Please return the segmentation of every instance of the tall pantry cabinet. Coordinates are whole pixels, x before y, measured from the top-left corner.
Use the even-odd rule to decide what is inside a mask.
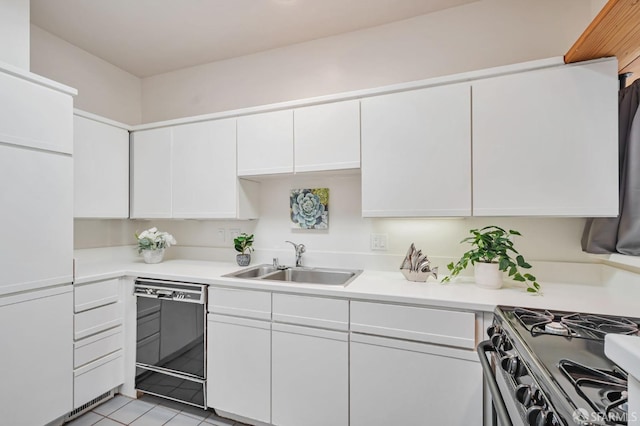
[[[0,422],[14,426],[46,424],[63,416],[72,409],[73,323],[72,261],[73,257],[73,98],[75,90],[9,65],[1,65],[0,70],[0,179],[2,186],[0,193],[0,221],[2,240],[0,264],[0,340],[3,346],[0,366]]]

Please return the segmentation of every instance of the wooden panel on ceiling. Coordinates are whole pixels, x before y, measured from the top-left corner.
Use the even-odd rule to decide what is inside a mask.
[[[565,55],[565,63],[570,63],[610,56],[618,57],[620,72],[634,71],[634,75],[627,81],[630,82],[639,77],[640,71],[640,26],[640,0],[609,0],[583,33]]]

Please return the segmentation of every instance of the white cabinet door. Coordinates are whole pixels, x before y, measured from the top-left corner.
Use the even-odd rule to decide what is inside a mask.
[[[266,423],[271,423],[271,326],[270,322],[208,314],[207,387],[207,407]]]
[[[131,207],[131,218],[170,218],[172,201],[171,185],[172,177],[171,163],[172,149],[172,128],[159,128],[134,132],[132,140]]]
[[[302,172],[347,169],[360,169],[360,100],[350,100],[300,108],[294,110],[295,172]]]
[[[0,257],[0,295],[72,282],[73,275],[72,265],[73,251],[73,202],[72,197],[73,175],[73,163],[72,156],[0,144],[0,176],[3,180],[3,187],[0,193],[0,222],[2,226],[2,243],[4,248]]]
[[[0,71],[0,140],[6,143],[71,154],[73,150],[73,100],[72,96]]]
[[[352,335],[350,346],[350,426],[382,426],[393,425],[420,426],[426,425],[483,426],[483,383],[482,370],[475,351],[459,350],[412,342],[362,335]]]
[[[172,196],[172,217],[177,218],[236,218],[237,192],[236,161],[236,126],[235,119],[225,119],[177,126],[173,128],[173,144],[172,159],[173,163]]]
[[[361,101],[362,139],[362,215],[368,217],[471,216],[471,147],[470,86],[466,83],[404,92],[368,98]]]
[[[532,215],[575,216],[615,216],[618,212],[618,180],[617,67],[615,58],[594,63],[538,70],[473,82],[473,211],[474,216],[509,216]]]
[[[72,410],[73,352],[72,330],[73,306],[73,294],[71,285],[64,286],[11,296],[0,299],[0,340],[2,344],[2,353],[0,365],[0,400],[1,424],[19,426],[43,425],[53,421]]]
[[[123,129],[75,115],[74,123],[74,218],[128,218],[129,214],[129,132]]]
[[[244,176],[287,173],[293,173],[293,110],[284,110],[239,117],[237,121],[238,176]]]
[[[347,426],[349,422],[349,394],[348,365],[349,361],[348,333],[281,324],[273,324],[272,341],[272,424],[279,426]]]

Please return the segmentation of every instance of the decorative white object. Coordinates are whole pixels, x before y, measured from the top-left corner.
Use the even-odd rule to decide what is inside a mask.
[[[475,281],[478,286],[489,289],[500,289],[503,284],[503,271],[500,270],[498,263],[488,263],[478,262],[474,264]]]
[[[400,270],[407,280],[419,282],[426,282],[429,276],[433,276],[437,280],[438,267],[431,269],[430,266],[430,262],[427,256],[422,254],[422,250],[416,250],[414,243],[412,243],[401,265]]]
[[[165,249],[177,243],[174,237],[170,234],[166,232],[162,232],[154,227],[135,235],[138,241],[138,252],[142,254],[144,259],[145,263],[151,263],[152,264],[161,262],[163,258]]]

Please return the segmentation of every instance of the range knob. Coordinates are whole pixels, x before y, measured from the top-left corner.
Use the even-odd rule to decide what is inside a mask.
[[[490,339],[492,344],[495,349],[501,349],[502,344],[504,339],[504,336],[500,333],[495,333]]]
[[[532,391],[530,386],[525,384],[520,384],[516,389],[516,399],[526,407],[529,407],[531,404],[532,395]]]
[[[514,376],[520,372],[520,359],[516,356],[506,356],[501,359],[501,365],[504,371],[505,371],[512,376]]]
[[[500,329],[498,325],[493,325],[487,328],[487,334],[490,338],[495,334],[497,333],[500,334]]]
[[[529,425],[532,426],[553,426],[557,425],[555,415],[551,412],[547,411],[541,406],[536,405],[529,408],[526,413],[526,417]]]
[[[541,390],[537,388],[533,388],[532,391],[531,400],[534,405],[544,405],[544,400],[543,395]]]

